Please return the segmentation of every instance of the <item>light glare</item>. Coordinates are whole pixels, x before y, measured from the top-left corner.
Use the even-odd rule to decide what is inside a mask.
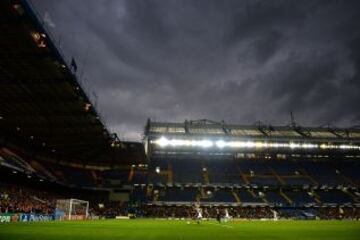
[[[257,141],[228,141],[220,140],[214,141],[203,139],[205,140],[200,140],[172,139],[168,139],[163,136],[158,139],[152,142],[161,147],[169,147],[167,146],[175,147],[179,147],[183,146],[188,147],[196,147],[209,148],[214,146],[221,149],[224,148],[247,148],[251,149],[256,148],[279,148],[302,149],[327,149],[360,150],[360,146],[356,145],[345,145],[347,144],[338,145],[322,143],[323,144],[303,143],[296,143],[292,142],[286,143],[282,143],[272,142],[272,143]]]

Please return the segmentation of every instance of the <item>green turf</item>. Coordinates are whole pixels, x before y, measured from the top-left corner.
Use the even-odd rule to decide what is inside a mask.
[[[323,239],[331,240],[332,239],[360,239],[360,222],[352,221],[280,221],[276,222],[268,221],[236,221],[229,223],[218,223],[214,221],[203,221],[199,226],[195,223],[187,224],[186,221],[156,220],[101,220],[97,221],[48,222],[26,223],[14,223],[0,224],[0,239],[3,240],[39,239],[37,240],[50,239],[58,240],[73,239],[83,240],[90,239],[97,239],[101,240],[112,239],[179,239],[184,240],[189,239],[214,239],[218,240],[237,239]]]

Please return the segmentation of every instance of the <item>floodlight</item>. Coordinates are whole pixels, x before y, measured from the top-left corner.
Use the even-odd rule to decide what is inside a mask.
[[[226,144],[223,140],[220,140],[216,141],[215,145],[220,148],[222,148],[226,146]]]
[[[279,148],[302,149],[318,149],[316,148],[325,149],[349,149],[360,150],[360,145],[347,145],[345,144],[341,145],[337,145],[322,143],[323,144],[305,143],[297,143],[293,142],[283,143],[275,142],[251,141],[225,141],[221,139],[216,141],[206,140],[207,139],[202,140],[186,139],[188,140],[180,139],[172,139],[170,140],[163,136],[153,142],[161,147],[171,146],[174,147],[182,146],[193,147],[200,147],[205,148],[216,147],[220,149],[225,147],[236,148],[247,148],[251,149],[256,148],[260,149],[263,148]]]
[[[206,148],[211,147],[213,146],[213,142],[209,140],[201,140],[203,141],[199,141],[199,146]]]
[[[155,143],[162,147],[164,147],[168,145],[169,143],[169,142],[165,137],[161,137],[161,138],[155,141]]]

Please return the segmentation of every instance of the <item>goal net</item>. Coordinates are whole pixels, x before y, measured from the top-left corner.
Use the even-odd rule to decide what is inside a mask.
[[[55,211],[56,219],[63,220],[83,220],[88,218],[89,214],[89,202],[87,201],[76,199],[58,199],[56,203],[56,207]]]

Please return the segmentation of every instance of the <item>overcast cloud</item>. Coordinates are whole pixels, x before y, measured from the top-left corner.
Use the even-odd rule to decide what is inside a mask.
[[[92,98],[110,130],[117,132],[121,138],[139,140],[147,118],[162,121],[183,121],[187,119],[202,119],[223,120],[230,123],[251,124],[259,120],[267,124],[289,124],[289,112],[293,111],[298,122],[303,125],[320,125],[329,123],[338,126],[360,125],[360,0],[333,1],[329,0],[317,1],[280,0],[248,1],[239,0],[229,1],[193,0],[189,1],[177,0],[116,0],[112,1],[86,0],[32,0],[36,8],[44,16],[49,27],[69,60],[73,55],[78,63],[78,72],[89,96]]]

